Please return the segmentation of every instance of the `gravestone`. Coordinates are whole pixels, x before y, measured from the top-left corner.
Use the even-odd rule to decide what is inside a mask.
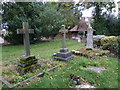
[[[56,59],[65,61],[69,61],[68,60],[73,58],[72,53],[68,51],[68,48],[66,48],[66,34],[68,31],[69,30],[65,29],[65,25],[62,25],[62,27],[60,31],[62,33],[63,33],[62,45],[62,49],[61,47],[60,52],[54,54],[55,57],[53,58]]]
[[[17,72],[18,70],[19,74],[25,74],[26,72],[33,71],[33,69],[36,69],[36,67],[39,68],[41,66],[39,62],[38,64],[38,60],[34,57],[36,56],[30,54],[30,47],[29,34],[33,34],[34,32],[34,30],[33,29],[29,29],[29,27],[28,22],[23,22],[23,29],[17,29],[17,34],[23,34],[24,44],[24,49],[25,55],[21,57],[20,58],[18,61]]]
[[[106,69],[102,67],[91,67],[86,69],[93,71],[94,71],[98,73],[102,72],[102,71]]]
[[[88,90],[93,88],[97,88],[93,86],[88,84],[82,84],[80,85],[76,85],[75,88],[80,89],[80,88],[83,89],[81,88],[86,89],[87,87]]]
[[[87,37],[86,48],[89,49],[93,49],[93,30],[91,26],[90,27],[90,23],[88,29],[87,33]]]

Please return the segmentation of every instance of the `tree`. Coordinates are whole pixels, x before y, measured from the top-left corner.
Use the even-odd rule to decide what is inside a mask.
[[[54,3],[52,4],[56,4],[57,8],[57,11],[59,11],[64,15],[66,27],[69,28],[73,27],[75,25],[80,21],[80,17],[82,16],[81,9],[78,9],[80,5],[78,4],[74,4],[76,3],[72,1],[74,0],[71,0],[71,2],[62,2]]]
[[[33,22],[36,22],[34,23],[33,24],[33,28],[36,28],[36,32],[40,35],[38,36],[51,37],[49,36],[53,37],[59,32],[59,28],[60,29],[62,24],[64,24],[65,20],[63,17],[63,15],[61,13],[57,11],[55,7],[50,4],[52,3],[46,3],[42,5],[41,5],[38,3],[34,3],[34,5],[33,5],[36,12],[37,10],[37,13]]]
[[[95,9],[93,13],[93,17],[94,21],[92,25],[95,30],[96,30],[96,34],[98,34],[102,35],[100,34],[109,35],[109,31],[106,25],[106,17],[104,16],[109,15],[110,15],[111,11],[112,13],[112,8],[116,7],[114,5],[114,3],[109,3],[99,2],[101,3],[96,2],[95,4],[94,2]],[[103,8],[107,9],[107,12],[103,12]]]
[[[17,30],[18,28],[22,28],[22,22],[25,21],[29,22],[30,28],[34,29],[36,34],[32,35],[31,36],[32,41],[34,37],[38,37],[42,36],[46,37],[53,36],[59,31],[61,24],[64,24],[64,19],[61,14],[61,13],[57,11],[54,7],[50,6],[49,3],[44,3],[22,2],[17,2],[15,3],[3,3],[2,6],[2,10],[5,12],[1,13],[3,18],[2,19],[3,23],[7,23],[9,34],[4,38],[6,39],[13,44],[18,44],[23,42],[22,37],[22,35],[17,35],[16,29]]]
[[[95,9],[93,11],[93,22],[91,23],[92,27],[96,30],[96,34],[100,34],[109,35],[109,30],[106,25],[106,16],[110,16],[112,11],[112,10],[115,6],[114,2],[92,2],[88,3],[83,3],[86,5],[83,5],[87,8],[85,9],[89,9],[91,7],[95,7]],[[103,10],[106,9],[106,10],[104,13]]]
[[[120,24],[119,25],[120,21],[119,18],[118,18],[113,15],[108,15],[106,18],[106,23],[105,23],[107,28],[109,32],[110,37],[112,35],[118,36],[119,34],[120,36],[120,30],[119,32]]]

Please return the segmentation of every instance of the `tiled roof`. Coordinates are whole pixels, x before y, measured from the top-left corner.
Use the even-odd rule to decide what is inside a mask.
[[[87,31],[88,29],[88,24],[87,26],[86,22],[82,21],[83,22],[79,22],[78,25],[77,25],[70,30],[69,29],[70,32],[81,31]]]

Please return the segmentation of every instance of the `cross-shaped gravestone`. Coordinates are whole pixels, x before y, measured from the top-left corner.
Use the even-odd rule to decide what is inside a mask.
[[[62,25],[62,28],[60,30],[61,33],[63,33],[62,45],[62,49],[61,47],[60,52],[54,54],[55,57],[53,58],[56,59],[65,61],[69,61],[68,60],[73,58],[72,53],[67,51],[69,50],[66,48],[66,34],[68,31],[69,30],[65,29],[65,25]]]
[[[28,22],[23,22],[23,29],[17,29],[17,34],[23,34],[24,43],[25,55],[26,56],[30,56],[30,46],[29,37],[29,33],[34,33],[34,30],[33,29],[29,29],[29,27]]]
[[[93,49],[93,30],[91,26],[90,27],[90,22],[89,25],[87,33],[87,39],[86,48]]]
[[[69,30],[65,29],[65,25],[62,25],[62,28],[60,30],[61,33],[63,33],[62,46],[63,49],[66,48],[66,34],[68,31]]]

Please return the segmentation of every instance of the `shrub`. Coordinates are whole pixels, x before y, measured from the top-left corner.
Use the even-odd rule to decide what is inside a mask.
[[[118,58],[120,61],[120,36],[118,36]]]
[[[101,39],[99,38],[95,39],[94,39],[93,43],[94,47],[100,47],[101,45]]]
[[[101,45],[101,39],[107,36],[103,35],[95,35],[97,36],[93,36],[93,41],[94,47],[100,47]]]
[[[102,38],[101,41],[101,48],[104,50],[108,50],[112,53],[117,54],[118,52],[118,37],[114,36],[107,36],[109,37]]]
[[[119,40],[117,36],[108,36],[106,37],[94,39],[94,47],[100,48],[104,50],[108,50],[112,53],[116,55],[117,55],[117,54],[119,50],[119,45],[118,47],[119,43]]]

